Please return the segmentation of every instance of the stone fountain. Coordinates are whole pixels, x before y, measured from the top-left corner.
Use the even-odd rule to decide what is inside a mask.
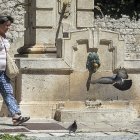
[[[86,64],[88,53],[97,50],[101,61],[101,66],[97,72],[91,78],[96,78],[112,74],[118,67],[126,67],[131,72],[134,67],[126,62],[124,58],[124,49],[125,43],[119,33],[98,28],[94,26],[94,0],[68,0],[26,0],[27,3],[31,3],[26,7],[25,24],[26,28],[24,46],[18,49],[19,55],[17,62],[21,71],[15,82],[16,97],[18,100],[23,113],[32,117],[53,118],[60,121],[70,121],[70,119],[76,119],[79,121],[92,121],[90,122],[108,121],[112,119],[112,121],[119,121],[121,115],[124,121],[129,114],[130,120],[137,117],[137,112],[134,105],[134,87],[127,91],[122,92],[109,85],[92,85],[89,91],[86,90],[86,83],[88,76],[88,71],[86,68]],[[96,103],[97,99],[102,102],[100,104]],[[130,76],[133,80],[133,74],[130,73]],[[86,117],[88,112],[90,114]],[[112,117],[117,114],[115,118]],[[93,117],[98,119],[92,119]]]

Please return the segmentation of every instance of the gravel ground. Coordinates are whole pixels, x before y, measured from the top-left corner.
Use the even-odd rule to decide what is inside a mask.
[[[67,134],[58,136],[50,135],[47,134],[45,137],[45,135],[39,136],[35,137],[37,136],[29,136],[28,139],[35,140],[140,140],[140,134],[127,134],[123,135],[125,134],[107,135],[97,136],[96,134],[92,133],[93,134],[88,134],[72,135],[71,136]]]

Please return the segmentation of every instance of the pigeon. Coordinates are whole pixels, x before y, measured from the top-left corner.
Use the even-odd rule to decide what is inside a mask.
[[[76,120],[68,127],[69,133],[70,134],[72,133],[70,132],[76,133],[77,127],[77,125]]]
[[[117,71],[116,77],[119,78],[117,77],[124,79],[128,79],[128,75],[126,70],[127,69],[123,68],[120,67]]]
[[[130,79],[128,79],[128,74],[125,68],[120,68],[119,70],[118,68],[116,75],[115,75],[108,77],[102,77],[98,79],[91,81],[89,82],[92,84],[97,84],[95,83],[102,84],[111,84],[116,88],[122,91],[124,91],[130,89],[132,85],[132,80]]]
[[[132,85],[132,80],[127,78],[129,77],[125,68],[121,68],[120,66],[120,68],[117,72],[116,76],[114,80],[115,82],[113,84],[114,87],[122,91],[130,89]]]
[[[127,79],[123,80],[123,78],[121,83],[117,83],[117,82],[113,84],[114,87],[122,91],[124,91],[130,89],[132,85],[132,80],[131,79],[129,80],[125,80]]]

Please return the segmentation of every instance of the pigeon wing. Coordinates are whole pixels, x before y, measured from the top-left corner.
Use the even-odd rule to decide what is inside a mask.
[[[113,84],[114,87],[122,91],[130,89],[132,85],[132,80],[124,80],[123,83],[117,83]]]

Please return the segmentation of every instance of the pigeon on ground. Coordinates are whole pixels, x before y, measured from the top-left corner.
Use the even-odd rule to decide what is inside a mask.
[[[68,127],[69,133],[70,134],[72,133],[70,132],[76,133],[77,127],[77,125],[76,120]]]

